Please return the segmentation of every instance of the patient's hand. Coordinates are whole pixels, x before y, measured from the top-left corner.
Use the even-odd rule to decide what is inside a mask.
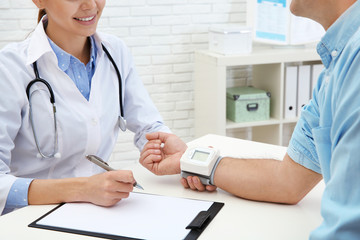
[[[214,191],[218,188],[216,186],[210,185],[203,185],[200,180],[197,176],[189,176],[186,178],[182,178],[181,181],[182,184],[185,188],[189,188],[193,190],[200,191]]]

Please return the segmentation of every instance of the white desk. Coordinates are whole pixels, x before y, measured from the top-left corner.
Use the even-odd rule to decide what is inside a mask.
[[[322,182],[317,186],[297,205],[287,205],[266,203],[250,201],[238,198],[219,189],[215,192],[197,192],[181,187],[179,175],[165,176],[156,176],[151,173],[140,165],[137,164],[131,167],[138,182],[145,188],[145,192],[180,197],[208,200],[222,202],[226,204],[201,235],[198,239],[242,239],[246,240],[253,239],[255,240],[264,239],[270,240],[307,239],[311,231],[321,223],[320,208],[321,197],[324,186]],[[98,239],[96,238],[79,235],[32,228],[26,226],[56,206],[54,205],[46,205],[44,206],[29,206],[0,217],[0,239],[9,240],[17,240],[21,239],[34,240],[41,239],[64,240]],[[243,149],[244,155],[249,154],[253,151],[261,155],[257,149],[261,147],[262,150],[274,150],[270,152],[264,151],[265,156],[273,154],[279,157],[285,152],[285,148],[275,146],[249,142],[211,135],[207,135],[188,144],[191,145],[206,144],[225,148],[224,153],[230,154],[236,150]],[[232,147],[236,143],[236,148]]]

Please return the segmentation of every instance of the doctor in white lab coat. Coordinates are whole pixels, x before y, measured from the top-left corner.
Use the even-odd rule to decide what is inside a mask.
[[[130,52],[121,40],[113,36],[96,32],[96,27],[106,0],[86,0],[74,1],[52,0],[32,0],[41,11],[46,10],[47,14],[41,20],[32,35],[23,42],[9,44],[0,51],[0,214],[30,204],[44,204],[83,201],[105,206],[109,206],[128,196],[133,188],[134,179],[131,171],[120,171],[106,172],[94,164],[86,160],[85,155],[94,154],[106,160],[109,158],[118,138],[120,109],[119,98],[119,85],[117,76],[113,66],[101,46],[102,43],[109,51],[121,73],[122,79],[122,95],[124,107],[124,116],[127,121],[127,128],[135,134],[134,143],[141,150],[146,142],[145,133],[157,131],[171,132],[163,123],[162,119],[136,73]],[[40,76],[49,83],[55,95],[55,99],[58,136],[57,157],[47,158],[39,157],[30,120],[29,101],[26,92],[27,85],[35,78],[33,64],[36,60]],[[35,83],[30,90],[34,127],[41,151],[50,154],[54,149],[54,129],[52,108],[49,98],[49,91],[43,83]],[[59,64],[59,57],[66,53],[79,60],[77,64],[83,63],[84,67],[92,62],[91,51],[93,51],[96,60],[93,64],[95,68],[89,83],[89,95],[87,100],[74,80],[78,76],[66,73]],[[60,50],[59,56],[54,51],[54,46]]]

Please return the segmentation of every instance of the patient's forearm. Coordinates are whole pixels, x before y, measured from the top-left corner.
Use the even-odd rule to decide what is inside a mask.
[[[215,185],[222,189],[242,198],[260,201],[274,202],[290,204],[295,204],[301,200],[323,177],[319,174],[314,172],[296,163],[286,154],[283,161],[268,159],[245,159],[223,158],[216,170],[214,178]]]

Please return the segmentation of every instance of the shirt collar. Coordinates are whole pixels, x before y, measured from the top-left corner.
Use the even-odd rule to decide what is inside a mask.
[[[65,72],[68,69],[72,58],[76,59],[76,61],[80,61],[78,59],[66,52],[58,46],[49,38],[48,39],[48,40],[58,60],[58,65],[61,70]],[[96,55],[96,49],[97,49],[93,36],[90,36],[90,47],[91,45],[90,52],[90,58],[89,65],[90,69],[94,67],[95,67]],[[84,64],[87,65],[87,64],[88,63]]]
[[[333,59],[339,56],[342,51],[347,43],[355,33],[360,26],[360,19],[358,14],[360,11],[360,1],[356,1],[348,10],[339,17],[327,31],[317,46],[317,51],[320,56],[325,67],[328,68]]]
[[[96,59],[97,49],[97,45],[96,47],[95,41],[93,36],[91,36],[90,39],[91,48],[90,49],[90,68],[91,68],[95,67]]]
[[[48,38],[44,29],[44,26],[47,22],[47,15],[45,15],[40,21],[32,34],[29,42],[28,53],[26,63],[28,65],[30,65],[39,59],[43,55],[49,53],[53,55],[54,62],[56,61],[56,57],[53,53],[53,50],[49,43]],[[103,53],[101,45],[103,41],[99,34],[97,32],[91,37],[92,43],[91,41],[92,46],[96,46],[91,51],[91,56],[99,56],[101,57],[104,53]],[[106,41],[104,41],[105,45],[110,44]],[[96,57],[95,57],[94,62],[95,65],[95,62]]]
[[[63,71],[66,71],[68,68],[70,64],[70,61],[71,55],[66,52],[63,50],[58,46],[49,38],[48,39],[48,40],[58,60],[58,64],[59,68]]]

